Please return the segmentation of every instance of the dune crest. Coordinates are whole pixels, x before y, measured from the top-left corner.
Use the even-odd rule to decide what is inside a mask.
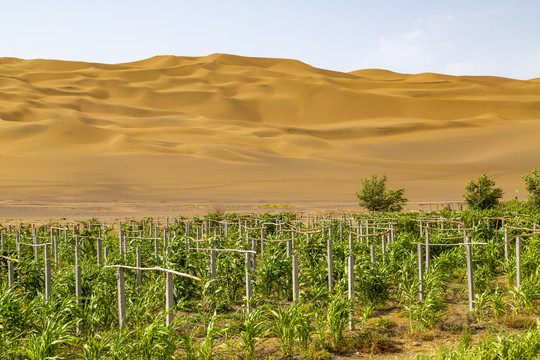
[[[459,200],[466,181],[484,172],[492,174],[510,196],[523,187],[520,175],[538,167],[540,124],[540,79],[526,81],[484,76],[452,76],[432,73],[402,74],[380,69],[368,69],[344,73],[316,68],[296,60],[246,57],[224,54],[214,54],[204,57],[157,56],[140,61],[118,64],[0,58],[0,153],[3,159],[0,176],[6,199],[38,198],[43,199],[121,200],[138,198],[187,201],[254,201],[354,203],[360,179],[373,173],[387,173],[392,185],[404,187],[412,201]]]

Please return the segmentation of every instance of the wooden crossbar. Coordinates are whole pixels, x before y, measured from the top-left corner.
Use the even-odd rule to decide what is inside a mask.
[[[153,267],[149,268],[137,267],[121,265],[106,265],[108,266],[104,266],[104,268],[120,268],[145,271],[149,270],[160,271],[161,271],[174,274],[180,276],[189,278],[197,281],[201,281],[201,279],[192,275],[187,274],[168,269],[166,269],[159,267]]]

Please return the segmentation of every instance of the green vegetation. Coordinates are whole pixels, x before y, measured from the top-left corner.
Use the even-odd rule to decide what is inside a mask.
[[[467,204],[471,210],[481,210],[492,209],[499,205],[499,201],[503,195],[503,190],[500,188],[495,188],[495,181],[489,178],[487,174],[483,174],[478,177],[476,181],[472,180],[467,183],[465,187],[466,192],[463,196]]]
[[[347,218],[311,217],[309,223],[290,213],[245,216],[213,213],[201,218],[177,219],[167,226],[161,222],[156,235],[157,219],[147,218],[122,224],[126,253],[120,253],[118,226],[106,228],[95,219],[74,224],[48,224],[48,228],[26,224],[12,224],[11,234],[4,225],[4,257],[0,258],[0,359],[280,359],[286,356],[302,359],[329,359],[337,355],[355,357],[358,353],[391,356],[413,356],[404,344],[412,340],[430,345],[435,349],[418,357],[438,359],[531,359],[540,357],[540,234],[534,232],[533,226],[540,223],[540,214],[525,204],[512,202],[490,210],[447,211],[427,213],[376,213],[352,215]],[[125,269],[126,327],[119,328],[117,270],[103,265],[136,265],[138,245],[141,249],[142,268],[161,267],[197,276],[203,281],[174,276],[174,318],[170,325],[166,326],[165,287],[166,274],[158,271],[143,271],[140,294],[135,270]],[[51,228],[58,240],[58,266],[51,245],[48,252],[52,262],[52,296],[47,300],[44,291],[44,246],[40,246],[37,260],[32,246],[34,230],[40,243],[51,243]],[[468,312],[466,251],[463,246],[450,246],[463,242],[464,228],[474,243],[473,262],[475,293],[473,312]],[[433,244],[448,244],[430,247],[430,264],[421,283],[418,271],[418,243],[424,243],[427,223]],[[208,249],[256,251],[257,257],[249,263],[253,297],[246,300],[246,254],[239,252],[217,251],[215,279],[210,270],[212,261]],[[292,255],[298,255],[300,288],[299,299],[292,300]],[[77,237],[80,245],[78,264],[82,268],[81,297],[76,299],[74,247]],[[354,298],[348,298],[348,266],[351,253],[354,260]],[[521,238],[521,286],[517,286],[516,236]],[[332,287],[328,285],[327,246],[332,241]],[[101,231],[103,256],[106,248],[108,256],[97,265],[97,238]],[[8,286],[8,261],[14,258],[14,283]],[[436,350],[440,339],[455,339],[453,344]],[[509,236],[508,260],[505,256],[504,232]],[[164,229],[171,237],[167,237],[168,252],[164,249]],[[378,234],[371,237],[360,237],[359,225],[363,234]]]
[[[359,201],[359,205],[370,211],[389,211],[391,212],[400,211],[408,200],[404,196],[404,189],[386,189],[387,178],[385,174],[380,180],[377,175],[375,174],[368,178],[362,178],[362,188],[356,195]]]
[[[529,202],[535,206],[540,208],[540,169],[535,169],[529,174],[523,175],[522,177],[526,185],[526,189],[529,193],[528,198]]]

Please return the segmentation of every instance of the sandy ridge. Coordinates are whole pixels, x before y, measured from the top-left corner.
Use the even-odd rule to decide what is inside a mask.
[[[0,183],[4,190],[4,198],[16,200],[24,198],[110,201],[139,199],[211,201],[352,202],[361,178],[372,173],[386,173],[394,184],[404,186],[411,200],[459,200],[465,182],[483,172],[493,174],[511,198],[517,188],[525,196],[520,175],[540,166],[538,162],[540,126],[540,78],[526,81],[484,76],[452,76],[428,73],[411,75],[371,69],[343,73],[315,68],[295,60],[240,57],[221,53],[203,57],[158,56],[140,61],[115,65],[51,60],[25,60],[0,57]]]

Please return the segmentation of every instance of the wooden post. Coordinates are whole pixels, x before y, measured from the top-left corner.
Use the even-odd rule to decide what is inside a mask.
[[[349,330],[354,330],[353,314],[352,307],[353,309],[354,295],[354,254],[350,251],[348,262],[348,297],[351,301],[350,317],[349,324]]]
[[[3,254],[5,250],[5,233],[1,233],[0,238],[1,236],[1,245],[0,250]]]
[[[504,236],[504,251],[506,267],[507,272],[509,271],[508,267],[509,257],[509,251],[510,253],[509,246],[509,228],[505,226],[504,231],[505,229]]]
[[[17,252],[19,257],[22,256],[22,246],[19,240],[20,239],[18,233],[16,236],[16,244]]]
[[[97,239],[97,265],[100,266],[101,266],[102,260],[102,240],[99,236]]]
[[[164,229],[163,234],[163,240],[164,250],[165,254],[167,254],[168,246],[168,237],[169,231],[166,229]]]
[[[53,239],[53,248],[55,264],[58,268],[59,262],[58,245],[58,238],[57,236],[53,236],[52,241]]]
[[[49,301],[51,297],[51,263],[49,255],[49,245],[46,245],[45,248],[44,252],[45,262],[45,296],[47,301]]]
[[[370,244],[371,263],[374,265],[376,265],[376,245],[372,244],[371,246]]]
[[[422,244],[418,243],[417,245],[418,261],[419,281],[419,300],[422,301],[424,300],[424,270],[423,257],[423,253]]]
[[[12,287],[14,284],[14,265],[13,261],[9,260],[8,261],[8,283],[9,287]]]
[[[292,239],[286,242],[287,247],[286,248],[286,257],[289,258],[290,258],[291,254],[292,246]]]
[[[261,227],[261,256],[264,256],[265,246],[265,228],[263,227]]]
[[[425,270],[426,272],[429,271],[430,265],[430,231],[429,233],[430,228],[429,224],[426,224],[425,233]]]
[[[299,297],[299,276],[298,271],[299,273],[298,255],[297,254],[293,254],[292,272],[293,272],[292,276],[293,294],[293,301],[296,301]]]
[[[75,295],[77,299],[78,300],[76,300],[79,305],[82,304],[82,298],[81,300],[82,292],[82,270],[80,265],[79,264],[79,240],[78,236],[76,237],[75,238]]]
[[[142,271],[140,270],[142,266],[141,248],[139,244],[136,249],[136,267],[140,269],[138,269],[137,270],[136,276],[137,286],[137,293],[140,295],[142,291]]]
[[[211,259],[210,266],[211,264],[210,275],[211,279],[214,280],[216,279],[216,251],[217,250],[213,249],[211,251]]]
[[[39,243],[38,237],[35,234],[33,237],[34,246],[35,244],[34,249],[35,257],[36,261],[39,260],[39,247],[37,246]],[[33,229],[34,231],[35,233],[35,229]]]
[[[121,255],[123,252],[122,235],[122,222],[119,222],[118,234],[119,242],[119,251]]]
[[[522,280],[521,277],[521,241],[519,236],[517,237],[516,238],[516,285],[517,289],[520,289]]]
[[[118,298],[119,320],[119,328],[122,329],[125,327],[126,317],[126,303],[125,294],[124,273],[124,269],[118,266],[117,271]]]
[[[387,240],[386,235],[382,235],[382,258],[383,264],[386,264],[386,238]]]
[[[166,309],[167,313],[166,318],[166,325],[169,326],[171,325],[174,319],[174,312],[172,311],[174,306],[174,295],[173,278],[173,274],[168,272],[166,274]]]
[[[467,270],[468,289],[469,305],[469,311],[473,311],[474,305],[474,287],[473,274],[472,251],[472,246],[470,243],[470,238],[466,236],[465,241],[466,245],[465,246],[466,250]]]
[[[254,238],[252,241],[252,250],[255,252],[252,257],[252,268],[254,271],[257,267],[257,261],[256,252],[257,246],[256,241]]]
[[[328,278],[329,292],[333,291],[333,277],[332,248],[332,240],[330,236],[327,241],[327,253],[328,273]]]
[[[246,258],[245,270],[246,268],[245,276],[246,274],[246,303],[247,301],[246,308],[248,314],[249,314],[251,310],[251,305],[250,301],[252,296],[251,279],[250,272],[250,267],[251,261],[250,257],[251,253],[247,252],[244,254],[246,255],[245,260]]]

